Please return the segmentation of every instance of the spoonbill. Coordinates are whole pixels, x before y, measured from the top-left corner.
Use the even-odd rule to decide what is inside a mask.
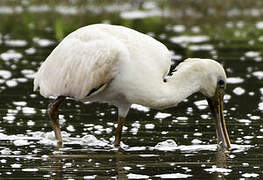
[[[226,85],[226,75],[224,69],[218,62],[208,59],[191,58],[185,60],[176,67],[175,71],[171,76],[167,76],[170,69],[171,59],[169,51],[162,43],[147,35],[122,26],[102,24],[95,24],[80,28],[70,34],[62,40],[41,65],[34,78],[34,91],[39,90],[41,95],[47,98],[52,97],[57,97],[48,107],[48,114],[53,126],[58,145],[62,145],[62,141],[61,132],[59,124],[58,111],[59,107],[67,97],[83,102],[102,102],[115,105],[118,109],[118,125],[117,125],[114,145],[118,147],[120,144],[124,122],[130,108],[131,104],[138,104],[159,110],[176,106],[183,100],[194,93],[201,92],[207,99],[211,112],[212,117],[215,122],[217,138],[219,144],[226,148],[230,148],[230,142],[223,114],[223,98]]]

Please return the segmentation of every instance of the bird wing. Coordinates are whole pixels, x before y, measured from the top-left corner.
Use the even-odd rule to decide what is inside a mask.
[[[77,99],[82,99],[89,94],[92,90],[100,87],[104,84],[108,83],[115,77],[118,72],[118,59],[119,53],[117,45],[114,45],[114,40],[96,39],[87,41],[77,37],[68,36],[59,44],[42,64],[35,76],[34,81],[34,90],[40,89],[40,94],[46,97],[55,96],[68,96]]]

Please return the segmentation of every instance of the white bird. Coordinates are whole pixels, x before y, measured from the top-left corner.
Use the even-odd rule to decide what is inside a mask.
[[[229,149],[230,145],[230,140],[227,131],[223,114],[223,98],[226,85],[226,75],[222,66],[214,60],[193,58],[194,59],[188,59],[178,65],[175,72],[171,76],[167,76],[170,69],[171,59],[169,51],[163,44],[149,36],[128,28],[121,26],[101,24],[96,24],[80,28],[66,36],[41,65],[34,79],[34,90],[39,90],[41,95],[45,97],[58,97],[49,105],[48,112],[49,116],[52,121],[54,132],[59,144],[62,145],[62,141],[58,117],[58,106],[68,97],[84,102],[104,102],[115,105],[118,109],[118,123],[114,145],[119,146],[121,138],[123,126],[131,104],[139,104],[156,109],[163,109],[176,106],[183,100],[194,93],[201,92],[206,98],[211,110],[212,117],[215,121],[218,143]]]

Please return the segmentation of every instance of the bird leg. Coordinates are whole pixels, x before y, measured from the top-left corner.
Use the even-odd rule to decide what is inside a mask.
[[[58,114],[59,116],[58,109],[59,105],[61,105],[65,99],[65,97],[63,96],[59,96],[58,98],[49,104],[48,109],[48,113],[49,117],[52,122],[53,129],[55,134],[55,136],[58,142],[58,147],[61,147],[62,145],[62,139],[60,127],[59,123],[59,119]]]
[[[122,129],[125,122],[125,118],[120,116],[118,118],[118,123],[116,131],[114,146],[117,147],[119,147],[122,134]]]

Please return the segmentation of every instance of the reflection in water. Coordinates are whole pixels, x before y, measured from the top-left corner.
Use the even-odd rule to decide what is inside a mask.
[[[227,168],[227,161],[229,156],[228,152],[224,150],[225,149],[219,147],[216,152],[216,163],[217,167],[222,168]]]
[[[263,28],[263,2],[259,0],[251,1],[232,1],[224,0],[219,4],[214,1],[204,2],[204,0],[196,1],[134,1],[132,5],[129,1],[72,1],[33,1],[29,0],[17,1],[1,0],[0,7],[1,22],[0,31],[0,179],[20,178],[29,179],[103,179],[152,178],[165,178],[222,179],[261,178],[263,174],[262,142],[263,92],[263,60],[262,56]],[[117,113],[114,109],[102,104],[89,106],[70,101],[64,105],[65,110],[60,117],[65,143],[58,153],[54,154],[54,147],[55,139],[46,114],[47,101],[32,92],[32,78],[40,64],[47,57],[58,42],[75,29],[85,25],[103,22],[124,25],[148,34],[159,40],[166,45],[172,54],[173,66],[177,65],[180,61],[189,57],[214,58],[224,65],[228,75],[224,114],[233,145],[230,152],[230,157],[222,151],[216,149],[214,128],[206,105],[198,94],[187,99],[188,103],[182,103],[175,109],[170,109],[160,112],[141,106],[133,105],[123,132],[123,142],[129,142],[130,147],[117,151],[111,147],[112,132],[116,123],[112,115]]]
[[[62,158],[57,157],[53,157],[55,161],[54,165],[52,165],[51,169],[51,173],[52,177],[56,180],[60,180],[64,179],[63,174],[63,167]]]
[[[124,154],[125,152],[121,149],[120,148],[113,153],[114,154],[104,155],[100,155],[99,153],[89,154],[91,153],[85,154],[69,154],[67,155],[62,152],[57,151],[54,155],[50,155],[47,159],[51,160],[52,164],[50,167],[50,176],[55,179],[58,180],[64,179],[70,177],[74,177],[74,175],[71,175],[72,168],[75,172],[81,171],[86,172],[83,177],[85,178],[83,179],[94,179],[96,176],[96,172],[101,174],[102,176],[106,176],[109,172],[108,168],[114,172],[114,177],[115,175],[118,179],[123,180],[128,179],[125,169],[125,164],[130,163],[125,161],[125,157],[127,157],[128,156]],[[102,163],[101,168],[99,164],[94,162],[99,159],[103,160],[102,161]],[[111,162],[109,167],[107,168],[104,167],[108,160]],[[88,161],[82,163],[75,166],[78,162],[83,160],[87,160]]]
[[[121,180],[125,180],[128,179],[127,175],[126,175],[124,167],[126,163],[127,162],[124,162],[123,150],[120,148],[116,151],[115,155],[116,161],[117,179]]]
[[[227,152],[222,148],[218,147],[217,151],[216,152],[216,167],[218,168],[222,168],[226,169],[227,167],[227,161],[229,156],[228,152]],[[224,180],[226,179],[225,176],[224,172],[216,172],[215,174],[215,178],[213,179],[220,180]]]

